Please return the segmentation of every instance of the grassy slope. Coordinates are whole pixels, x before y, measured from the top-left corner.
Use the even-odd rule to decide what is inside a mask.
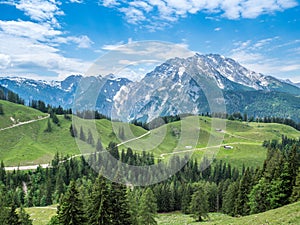
[[[300,132],[289,126],[278,124],[266,124],[253,122],[252,123],[233,121],[226,121],[226,128],[222,133],[211,128],[212,118],[199,117],[200,131],[197,147],[198,149],[194,151],[193,157],[200,159],[207,150],[206,148],[210,137],[214,140],[219,140],[224,134],[224,138],[223,142],[217,141],[212,143],[223,143],[223,144],[217,151],[216,158],[224,161],[241,168],[244,163],[247,166],[261,166],[266,156],[266,149],[262,147],[262,141],[267,140],[276,139],[280,140],[282,134],[286,135],[291,138],[299,138]],[[176,143],[177,139],[172,135],[171,131],[174,127],[180,130],[180,121],[169,124],[163,126],[167,127],[167,129],[165,140],[154,152],[158,158],[163,153],[169,153],[165,157],[171,156]],[[223,147],[224,143],[233,146],[235,148],[228,150]],[[190,126],[190,131],[187,128],[187,132],[194,132],[194,126]],[[173,151],[187,151],[186,149],[182,147]],[[165,129],[164,127],[161,127],[156,130]],[[216,119],[217,123],[220,119]],[[170,146],[174,147],[170,148]]]
[[[50,221],[51,217],[55,215],[56,213],[57,207],[55,206],[51,206],[47,207],[37,207],[27,208],[25,209],[26,211],[30,216],[30,217],[33,221],[33,225],[45,225]]]
[[[173,213],[159,214],[158,220],[158,224],[162,225],[166,225],[170,224],[175,225],[190,224],[201,225],[199,224],[212,225],[216,225],[220,224],[221,225],[225,224],[232,225],[241,225],[239,224],[248,225],[256,225],[267,224],[271,225],[284,224],[300,224],[300,202],[292,204],[276,209],[261,213],[243,217],[237,218],[230,217],[230,216],[218,213],[212,213],[209,215],[211,220],[200,223],[194,222],[194,219],[188,215],[184,215],[180,213]]]
[[[174,225],[193,224],[198,225],[202,224],[209,225],[222,225],[226,224],[234,225],[238,225],[242,224],[247,225],[256,225],[267,224],[271,225],[284,224],[300,224],[300,202],[299,202],[276,209],[272,210],[263,213],[237,218],[232,217],[219,213],[213,213],[209,214],[211,220],[200,223],[195,222],[191,216],[182,214],[179,212],[171,213],[159,214],[157,220],[159,225]],[[33,225],[46,225],[50,219],[56,212],[56,206],[46,207],[26,208],[26,210],[30,215],[33,220]]]
[[[261,146],[263,140],[280,139],[282,134],[295,138],[300,137],[300,132],[286,125],[274,124],[250,123],[234,121],[226,121],[226,128],[223,133],[211,128],[212,119],[205,117],[198,117],[200,129],[198,141],[196,144],[197,149],[192,156],[200,159],[207,150],[206,147],[210,136],[214,140],[220,140],[224,134],[223,144],[233,145],[234,148],[230,150],[225,149],[221,146],[218,151],[216,157],[235,166],[241,168],[244,163],[247,166],[261,166],[266,154],[266,149]],[[80,154],[76,141],[70,136],[69,129],[72,121],[66,120],[60,115],[61,127],[52,124],[53,132],[49,133],[43,132],[47,126],[47,119],[6,130],[0,131],[0,160],[4,160],[6,166],[16,165],[29,165],[41,163],[48,163],[57,151],[64,154]],[[186,151],[185,146],[193,142],[189,135],[186,135],[184,143],[178,144],[179,139],[173,135],[174,131],[181,131],[181,121],[177,121],[163,126],[154,130],[150,134],[139,140],[131,142],[119,147],[119,149],[130,147],[135,150],[152,150],[156,157],[160,158],[163,153],[165,158],[170,157],[173,151]],[[113,123],[104,119],[96,121],[96,129],[93,133],[95,142],[100,138],[105,148],[111,140],[121,143],[121,139],[117,138],[120,129],[124,129],[125,137],[124,139],[127,140],[146,133],[147,131],[142,128],[118,122]],[[5,115],[0,117],[0,124],[7,126],[10,121],[10,115],[21,116],[20,120],[25,121],[37,118],[44,115],[38,111],[21,105],[17,105],[9,102],[1,101],[4,107]],[[89,129],[93,131],[93,121],[77,119],[76,126],[79,134],[80,126],[82,126],[86,134]],[[185,133],[192,134],[199,128],[194,126],[195,118],[188,120],[187,119]],[[89,148],[86,144],[79,141],[79,145],[83,148]],[[223,121],[216,118],[217,123]]]
[[[16,121],[22,122],[31,120],[36,119],[37,119],[42,116],[46,116],[48,114],[45,114],[37,110],[27,107],[23,105],[17,104],[2,100],[0,100],[0,104],[2,104],[4,112],[4,115],[0,115],[0,128],[3,128],[8,127],[14,124],[12,120],[10,118],[12,117]]]

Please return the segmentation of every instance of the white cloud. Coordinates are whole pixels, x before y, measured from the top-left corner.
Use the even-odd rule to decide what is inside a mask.
[[[46,39],[54,37],[62,34],[62,32],[58,30],[53,29],[49,24],[42,24],[36,23],[29,21],[24,21],[18,20],[20,21],[0,21],[0,28],[3,32],[7,34],[25,37],[41,41],[45,41]]]
[[[39,67],[56,73],[61,76],[69,75],[75,73],[84,72],[88,67],[89,63],[73,58],[67,58],[61,55],[59,50],[56,48],[27,38],[8,35],[6,34],[0,34],[0,40],[7,40],[5,41],[0,41],[0,48],[2,53],[0,57],[3,72],[7,73],[11,71],[12,73],[19,72],[17,73],[26,72],[26,67],[30,73],[31,67]],[[7,63],[4,65],[3,64],[4,59]]]
[[[64,15],[64,12],[60,10],[58,6],[61,4],[55,0],[20,0],[19,2],[15,3],[14,3],[16,8],[22,11],[33,20],[40,22],[47,22],[52,24],[53,25],[59,26],[59,24],[56,18],[56,16],[60,16]]]
[[[223,28],[218,27],[213,30],[215,31],[219,31]]]
[[[70,0],[71,3],[83,3],[83,0]]]
[[[28,74],[32,74],[36,70],[38,74],[42,72],[56,74],[61,78],[68,75],[73,74],[83,73],[87,70],[90,63],[76,58],[65,57],[60,50],[62,44],[74,45],[78,48],[90,48],[93,43],[87,35],[75,36],[68,36],[67,32],[63,31],[56,17],[64,14],[59,7],[61,3],[54,0],[21,0],[17,2],[13,1],[3,3],[13,5],[30,17],[30,21],[17,20],[17,21],[0,21],[0,74],[15,74],[19,75]]]
[[[284,49],[286,45],[296,45],[299,43],[294,41],[290,43],[286,43],[282,44],[279,37],[275,37],[271,38],[268,38],[256,41],[246,40],[248,41],[234,43],[235,48],[230,52],[229,57],[234,59],[240,63],[244,66],[254,71],[268,75],[277,76],[282,78],[286,78],[288,77],[292,79],[295,75],[299,75],[298,72],[300,69],[299,60],[299,56],[295,52],[287,58],[282,58],[278,53],[278,48],[283,48],[283,52],[286,50],[288,53],[289,49]]]
[[[209,15],[221,16],[230,19],[251,18],[255,18],[263,14],[269,14],[291,8],[297,6],[298,4],[296,0],[226,0],[150,0],[132,0],[128,1],[122,0],[104,0],[99,3],[106,7],[114,7],[125,15],[126,18],[129,23],[137,24],[141,22],[157,23],[157,21],[166,21],[173,22],[182,17],[186,17],[189,14],[193,14],[201,12],[205,13]]]

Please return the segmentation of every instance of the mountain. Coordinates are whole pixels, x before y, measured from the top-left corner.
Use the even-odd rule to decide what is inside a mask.
[[[138,119],[144,121],[149,121],[156,117],[161,116],[188,113],[225,112],[231,113],[236,112],[246,113],[252,116],[262,117],[267,116],[289,117],[299,121],[300,108],[300,89],[292,85],[270,76],[265,76],[249,70],[233,60],[219,55],[201,55],[197,54],[192,57],[184,59],[178,58],[171,59],[162,64],[149,73],[138,83],[132,83],[128,86],[121,89],[119,93],[115,96],[116,105],[120,106],[119,110],[122,114],[120,119]],[[222,103],[225,101],[226,109]]]
[[[51,81],[35,80],[23,78],[15,77],[8,77],[0,78],[0,85],[19,94],[28,104],[31,100],[41,100],[48,104],[55,106],[61,105],[66,108],[72,107],[74,99],[78,86],[82,82],[89,82],[95,84],[102,83],[103,78],[101,76],[95,77],[84,77],[80,75],[73,75],[68,77],[62,81]],[[99,107],[102,113],[108,114],[108,109],[111,108],[112,100],[114,96],[119,90],[121,86],[126,85],[131,81],[125,78],[117,78],[110,76],[103,85],[103,87],[99,94],[99,98],[98,102],[100,102]]]
[[[259,117],[269,116],[286,117],[299,121],[300,109],[300,88],[288,81],[284,81],[249,70],[234,60],[220,55],[214,54],[203,55],[197,54],[188,58],[172,58],[158,66],[152,71],[146,74],[142,80],[133,82],[125,78],[117,78],[112,75],[104,77],[99,76],[95,77],[71,76],[62,81],[38,81],[22,78],[0,78],[1,85],[17,93],[28,102],[32,99],[40,99],[49,104],[69,107],[73,105],[75,96],[77,109],[98,109],[102,114],[109,115],[121,120],[130,120],[137,119],[143,121],[149,121],[159,116],[187,113],[226,112],[230,113],[237,112],[246,113],[250,116]]]

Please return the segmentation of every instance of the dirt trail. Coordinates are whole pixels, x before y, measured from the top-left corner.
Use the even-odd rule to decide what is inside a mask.
[[[14,124],[8,127],[2,128],[0,128],[0,131],[11,129],[13,128],[27,124],[28,124],[38,121],[46,119],[50,117],[50,115],[48,115],[46,116],[38,119],[26,121],[17,123],[18,124]]]
[[[20,170],[34,170],[38,168],[36,167],[42,166],[40,167],[45,168],[50,167],[50,164],[38,164],[40,165],[35,165],[19,166],[5,167],[6,172],[7,171]],[[150,134],[151,133],[149,130],[148,132],[138,137],[130,139],[118,144],[117,146],[120,146],[129,142],[137,140],[142,138]],[[66,160],[70,160],[70,159],[78,157],[91,155],[93,153],[83,153],[85,154],[80,154],[74,155],[65,160],[64,160],[59,163],[65,162]],[[49,117],[50,116],[42,118],[43,119],[45,119]],[[39,119],[37,120],[42,120],[40,119]],[[35,122],[33,121],[32,121],[30,122]],[[29,122],[28,120],[27,123]],[[35,121],[37,121],[36,119]],[[13,128],[12,126],[11,128]]]

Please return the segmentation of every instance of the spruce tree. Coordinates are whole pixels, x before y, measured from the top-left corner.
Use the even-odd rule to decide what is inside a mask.
[[[43,131],[48,132],[50,132],[48,133],[52,132],[52,126],[50,120],[51,119],[48,119],[47,126],[47,128]]]
[[[6,223],[3,224],[16,225],[21,225],[21,222],[19,221],[19,217],[16,211],[16,207],[17,208],[15,203],[13,203],[15,202],[11,203],[11,205],[9,209],[8,216],[6,220]]]
[[[32,220],[30,218],[29,214],[27,214],[22,206],[21,206],[20,210],[18,216],[19,214],[19,221],[21,225],[32,225]]]
[[[80,140],[85,141],[86,141],[86,136],[85,135],[82,127],[80,127],[80,135],[79,136]]]
[[[67,192],[63,198],[59,208],[58,215],[58,219],[61,224],[76,225],[85,223],[85,215],[83,209],[83,203],[81,199],[80,198],[76,185],[74,181],[71,181]]]
[[[290,202],[295,202],[300,201],[300,168],[299,166],[298,173],[296,179],[295,186],[293,188],[292,194],[290,198]]]
[[[252,178],[251,173],[249,168],[248,167],[245,171],[243,176],[240,182],[239,189],[237,193],[237,198],[235,204],[235,214],[238,215],[243,215],[241,216],[248,215],[250,212],[250,208],[248,204],[248,195],[249,195],[252,188]]]
[[[4,189],[4,186],[0,184],[0,223],[1,225],[5,225],[8,223],[6,223],[8,218],[9,212],[7,207],[6,206],[6,197],[5,193],[6,193]]]
[[[96,151],[99,152],[103,151],[103,147],[102,143],[100,139],[98,139],[96,146]]]
[[[208,209],[209,211],[208,199],[207,195],[203,189],[202,187],[198,187],[198,189],[192,196],[192,198],[190,204],[190,210],[189,210],[192,215],[196,220],[197,221],[203,221],[203,218],[208,218]]]
[[[140,207],[139,214],[139,224],[142,225],[156,225],[157,223],[157,221],[155,219],[157,215],[157,205],[155,197],[151,189],[149,188],[143,192],[140,201],[139,209]]]
[[[4,163],[5,162],[1,161],[0,168],[0,186],[2,181],[2,184],[5,184],[6,182],[6,173]]]
[[[110,196],[112,203],[113,212],[112,215],[112,224],[118,225],[120,224],[124,225],[128,225],[132,224],[131,221],[131,216],[129,213],[129,205],[127,197],[126,186],[123,185],[118,183],[112,183],[111,189]]]
[[[1,103],[0,105],[0,115],[3,115],[4,113],[3,107]]]
[[[236,182],[232,182],[228,187],[224,195],[223,199],[222,210],[223,212],[232,216],[234,216],[235,212],[235,207],[236,195],[239,189],[239,181],[234,181]]]
[[[89,219],[88,224],[91,225],[105,225],[112,224],[112,210],[111,201],[110,197],[109,186],[107,182],[104,177],[100,174],[96,180],[92,191],[90,203],[88,207],[88,217]]]
[[[119,160],[120,158],[119,152],[118,149],[117,144],[113,142],[110,142],[107,148],[107,150],[115,159]]]
[[[93,146],[95,145],[94,139],[92,133],[90,129],[89,128],[88,133],[87,143]]]

